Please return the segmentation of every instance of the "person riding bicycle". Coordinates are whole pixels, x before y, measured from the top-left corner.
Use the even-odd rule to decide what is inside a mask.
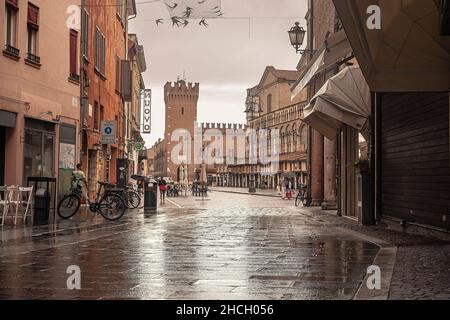
[[[86,176],[83,170],[82,171],[82,166],[79,162],[76,167],[76,170],[73,171],[73,176],[75,185],[72,187],[76,188],[80,188],[82,193],[82,196],[88,201],[90,201],[87,191],[87,181]]]

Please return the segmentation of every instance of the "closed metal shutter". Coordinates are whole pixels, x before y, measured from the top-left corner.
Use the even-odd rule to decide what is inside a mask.
[[[421,224],[450,229],[450,177],[449,134],[449,93],[384,93],[381,98],[381,156],[382,174],[381,193],[382,214]]]

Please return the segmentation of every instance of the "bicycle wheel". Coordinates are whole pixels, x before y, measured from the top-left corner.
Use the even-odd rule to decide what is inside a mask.
[[[71,194],[66,196],[59,202],[57,210],[58,215],[63,219],[68,219],[75,215],[78,211],[80,207],[81,203],[81,198],[75,194]]]
[[[126,197],[127,205],[129,208],[134,209],[138,208],[141,202],[141,198],[137,192],[133,191],[127,191],[126,193]]]
[[[122,197],[117,194],[111,193],[105,195],[99,205],[99,211],[102,216],[107,220],[114,221],[120,219],[124,214],[126,210],[126,204]]]
[[[299,205],[304,201],[302,201],[303,199],[301,197],[301,193],[299,192],[296,197],[295,202],[295,206],[297,207],[301,206]]]

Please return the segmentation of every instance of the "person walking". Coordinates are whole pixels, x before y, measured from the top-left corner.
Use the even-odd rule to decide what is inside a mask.
[[[286,194],[287,182],[285,178],[282,182],[281,187],[282,198],[283,200],[286,199]]]
[[[290,178],[287,182],[286,192],[287,198],[288,200],[292,200],[292,196],[293,184],[291,179]]]
[[[160,192],[160,200],[161,204],[165,204],[165,198],[167,189],[167,185],[166,181],[162,178],[161,177],[158,183]]]

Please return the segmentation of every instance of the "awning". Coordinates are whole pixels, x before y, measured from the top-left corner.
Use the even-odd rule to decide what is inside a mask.
[[[0,126],[10,128],[15,128],[16,126],[16,122],[17,114],[15,113],[3,110],[0,110]]]
[[[439,1],[407,0],[333,0],[363,73],[366,78],[371,90],[375,92],[436,91],[447,91],[450,86],[450,41],[448,37],[440,35],[439,8]],[[367,25],[367,8],[371,5],[378,5],[381,10],[381,30],[368,30]]]
[[[344,123],[361,131],[365,138],[368,138],[366,121],[370,115],[370,90],[359,67],[347,67],[333,77],[330,78],[311,100],[310,104],[304,109],[304,121],[329,139],[333,140]]]
[[[328,38],[318,52],[314,56],[312,60],[308,64],[303,72],[297,82],[295,82],[292,88],[292,95],[291,99],[294,100],[297,95],[309,84],[315,75],[324,70],[336,65],[336,64],[352,55],[352,49],[349,43],[344,30],[341,30]]]

